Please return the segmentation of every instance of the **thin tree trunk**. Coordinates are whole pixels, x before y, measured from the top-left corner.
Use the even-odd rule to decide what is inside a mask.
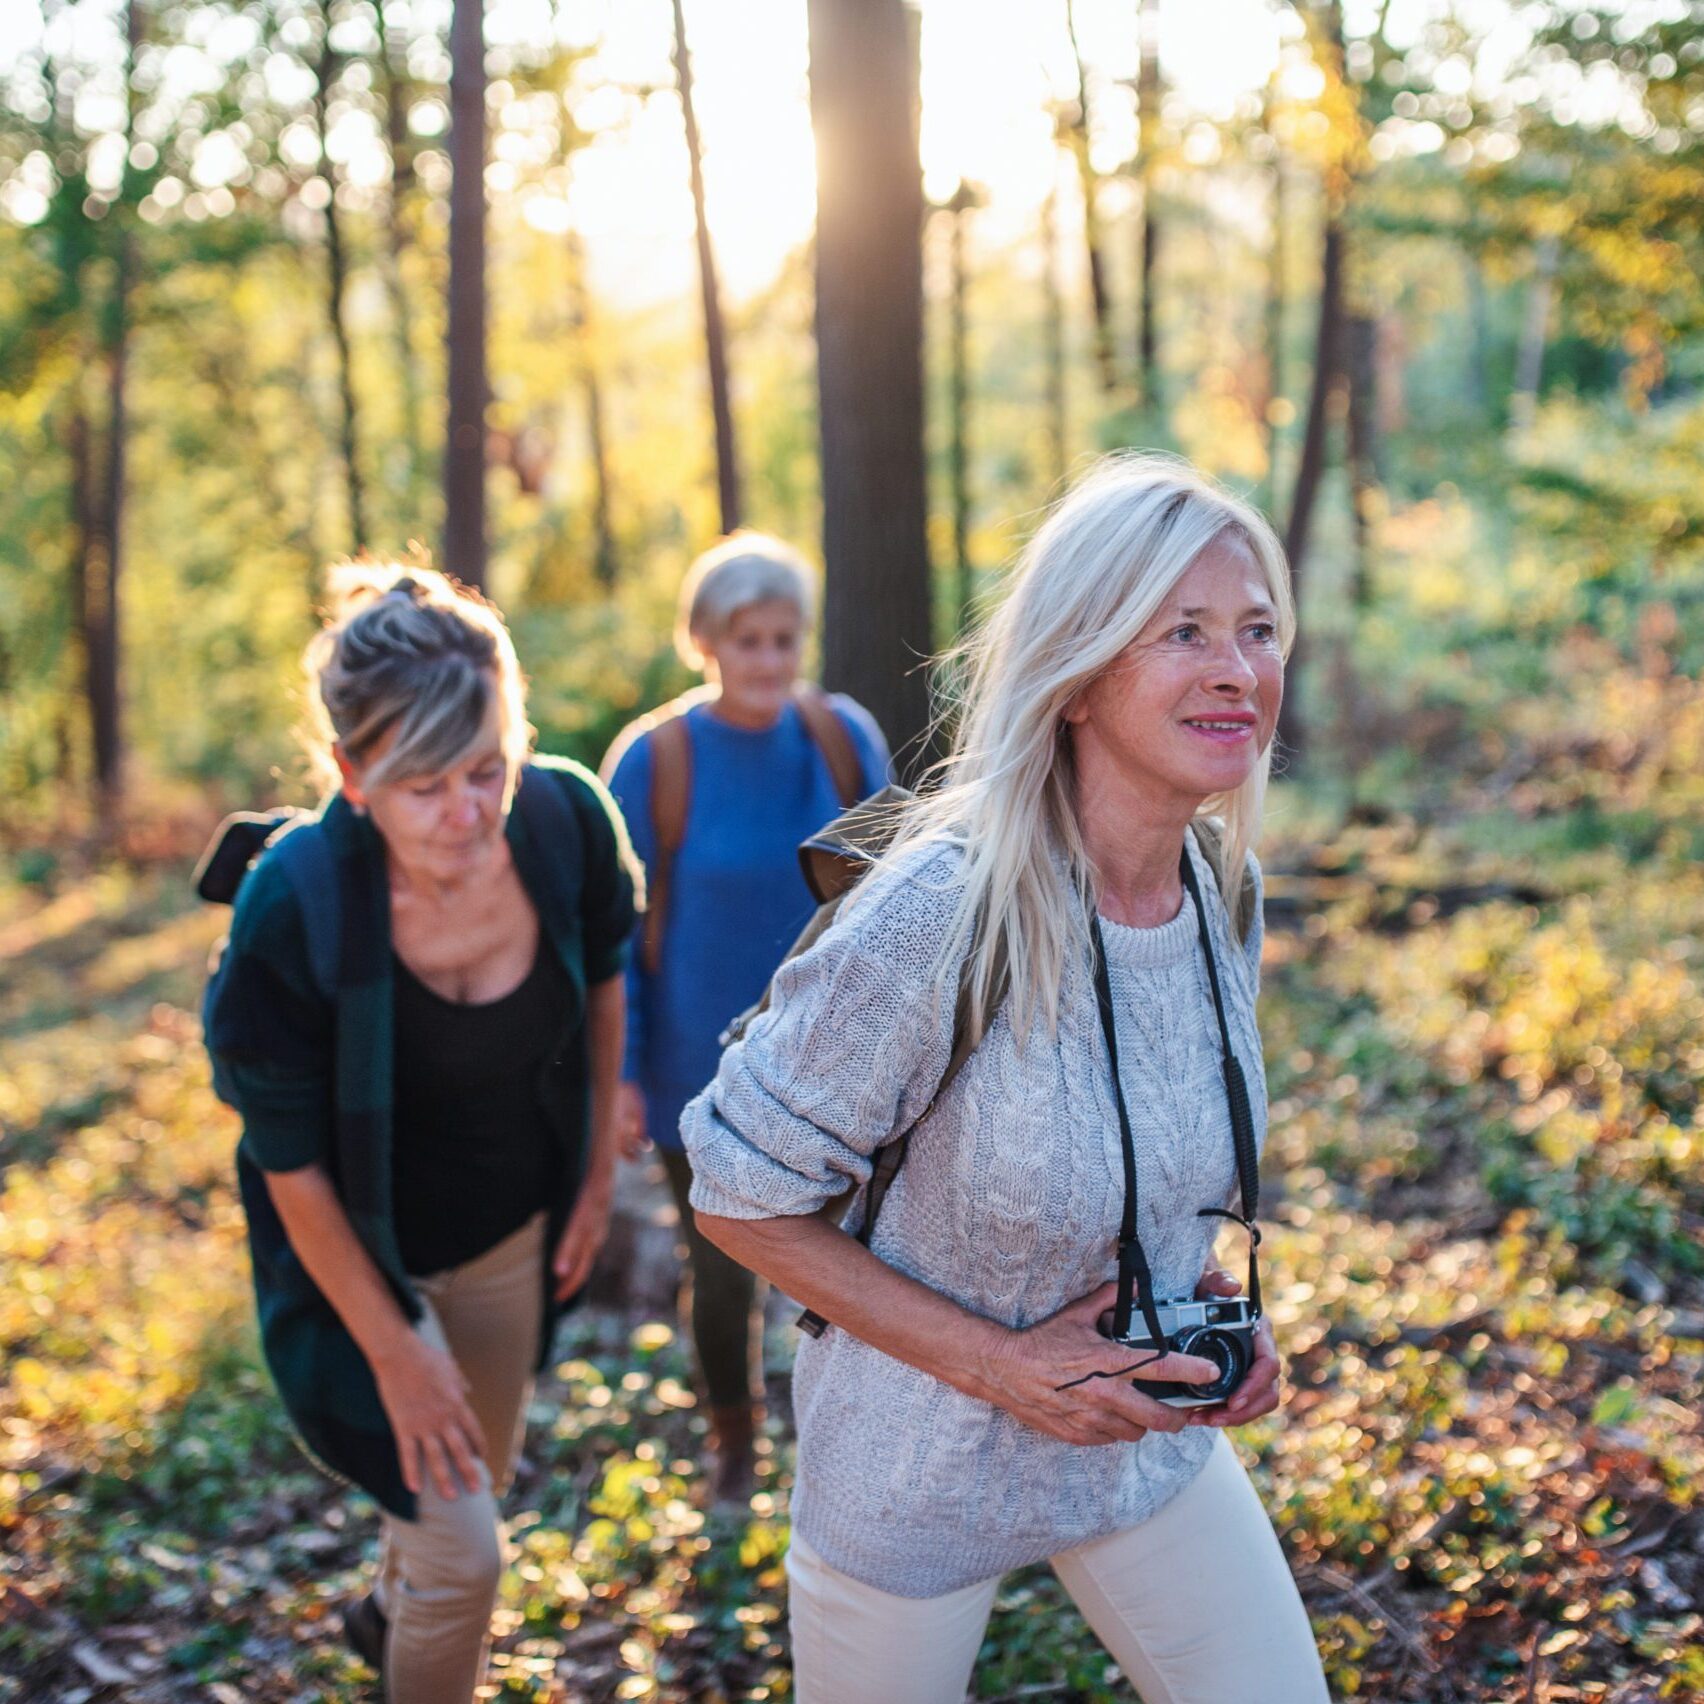
[[[407,504],[411,517],[421,500],[426,481],[421,378],[414,343],[414,315],[408,292],[405,256],[409,248],[408,209],[415,181],[414,146],[407,125],[410,88],[405,65],[399,64],[393,32],[381,22],[381,67],[386,129],[391,170],[386,203],[386,242],[383,271],[390,306],[407,468]]]
[[[968,186],[961,182],[949,206],[951,222],[950,415],[950,471],[954,557],[958,580],[958,605],[960,625],[968,618],[974,595],[974,579],[969,550],[970,502],[968,470],[967,276],[965,226],[974,200]]]
[[[1067,0],[1067,21],[1075,59],[1078,84],[1077,108],[1069,131],[1079,176],[1083,203],[1084,234],[1094,327],[1094,346],[1097,369],[1103,391],[1109,395],[1116,389],[1117,379],[1110,319],[1111,309],[1098,204],[1099,177],[1093,165],[1090,147],[1091,110],[1085,64],[1077,43],[1073,0]]]
[[[1313,374],[1309,405],[1284,543],[1299,605],[1307,574],[1307,556],[1313,513],[1325,466],[1328,414],[1341,359],[1342,333],[1342,301],[1345,237],[1340,217],[1328,211],[1322,246],[1322,277]],[[1297,758],[1303,750],[1303,726],[1299,676],[1302,646],[1299,641],[1292,654],[1279,729],[1280,741]]]
[[[1046,377],[1046,412],[1050,490],[1056,494],[1062,487],[1066,476],[1068,449],[1068,403],[1064,303],[1059,281],[1059,233],[1057,207],[1057,158],[1054,175],[1042,212],[1045,373]]]
[[[707,220],[700,137],[694,109],[692,75],[682,0],[673,0],[674,60],[689,158],[691,190],[694,205],[696,242],[716,449],[718,488],[722,532],[732,532],[741,525],[741,488],[730,392],[725,330],[711,237]]]
[[[577,233],[568,233],[570,331],[574,342],[576,366],[584,404],[593,490],[594,573],[601,586],[612,589],[617,579],[619,563],[610,516],[610,486],[603,401],[592,333],[583,244]]]
[[[1374,569],[1375,513],[1379,483],[1376,406],[1376,320],[1363,312],[1355,312],[1345,316],[1346,360],[1343,377],[1346,390],[1347,450],[1354,542],[1353,603],[1359,611],[1370,605]]]
[[[487,401],[485,247],[485,92],[483,0],[454,0],[451,22],[451,162],[447,352],[448,402],[444,481],[444,567],[469,587],[483,588],[486,573],[485,412]]]
[[[1553,232],[1541,238],[1536,250],[1533,274],[1528,288],[1527,309],[1517,358],[1514,388],[1511,396],[1509,414],[1511,427],[1518,431],[1527,429],[1533,422],[1542,380],[1542,370],[1548,335],[1555,279],[1560,259],[1560,241]]]
[[[112,840],[122,808],[125,752],[122,719],[122,599],[127,471],[129,321],[134,262],[129,183],[122,180],[118,202],[110,216],[115,222],[111,287],[103,315],[102,343],[107,395],[106,459],[97,503],[94,548],[86,554],[86,631],[96,804],[103,840]],[[141,0],[126,0],[125,139],[129,144],[133,118],[133,75],[142,32]]]
[[[1138,174],[1141,190],[1141,240],[1139,302],[1138,365],[1141,403],[1146,408],[1155,408],[1160,403],[1156,314],[1157,266],[1160,242],[1155,190],[1161,95],[1158,43],[1158,0],[1141,0],[1139,15],[1138,122]]]
[[[90,626],[89,573],[96,531],[93,457],[88,416],[80,374],[71,381],[71,414],[66,435],[69,466],[69,532],[68,589],[72,627],[82,672],[81,695],[73,685],[70,696],[74,703],[79,696],[92,709],[95,698],[96,657],[99,643]],[[70,781],[69,748],[61,777],[62,785]]]
[[[816,300],[825,564],[824,674],[828,686],[851,693],[873,711],[903,763],[921,758],[929,722],[928,682],[920,665],[933,649],[923,433],[923,309],[921,235],[924,205],[916,126],[917,54],[915,15],[901,0],[809,0],[810,92],[818,162]]]
[[[316,69],[315,114],[321,149],[321,167],[331,191],[324,211],[327,255],[326,309],[336,351],[340,398],[340,454],[343,461],[351,543],[358,553],[368,546],[364,485],[360,468],[358,410],[352,370],[352,351],[344,310],[346,267],[341,220],[336,198],[335,170],[326,149],[328,95],[338,73],[337,59],[330,42],[332,23],[329,0],[322,7],[322,46]]]
[[[1265,368],[1261,413],[1261,428],[1266,446],[1267,470],[1263,488],[1264,499],[1270,505],[1280,488],[1279,458],[1282,436],[1277,417],[1287,392],[1284,343],[1286,314],[1286,249],[1288,185],[1284,159],[1269,121],[1269,106],[1274,90],[1270,85],[1261,123],[1273,146],[1271,186],[1271,239],[1267,260],[1264,322]]]

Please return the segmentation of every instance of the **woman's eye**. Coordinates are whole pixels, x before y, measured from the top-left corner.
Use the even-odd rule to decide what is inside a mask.
[[[1251,637],[1258,644],[1272,644],[1276,639],[1276,630],[1274,625],[1270,623],[1256,623],[1248,630]]]
[[[412,795],[418,798],[428,798],[436,795],[441,792],[443,784],[440,780],[423,785],[411,787],[409,790]]]
[[[1172,638],[1177,639],[1187,640],[1196,637],[1199,633],[1199,627],[1193,623],[1186,623],[1173,630]]]

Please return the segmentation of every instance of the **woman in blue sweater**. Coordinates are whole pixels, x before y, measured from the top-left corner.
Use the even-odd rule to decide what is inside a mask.
[[[707,684],[629,726],[611,748],[603,769],[647,872],[650,909],[628,973],[629,1026],[618,1112],[625,1152],[635,1157],[648,1139],[661,1152],[689,1246],[692,1333],[717,1447],[714,1501],[743,1507],[753,1491],[753,1445],[761,1395],[761,1312],[753,1274],[698,1236],[688,1204],[692,1176],[677,1127],[683,1106],[716,1074],[724,1026],[760,995],[784,952],[815,908],[796,859],[798,844],[847,805],[885,786],[889,756],[881,730],[861,705],[801,682],[798,672],[814,611],[813,577],[802,558],[778,539],[739,532],[695,561],[681,591],[677,646]]]

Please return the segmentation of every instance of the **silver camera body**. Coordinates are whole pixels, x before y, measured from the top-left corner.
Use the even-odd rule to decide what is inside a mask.
[[[1212,1381],[1196,1384],[1134,1378],[1134,1387],[1170,1408],[1214,1407],[1225,1402],[1245,1377],[1255,1358],[1254,1342],[1260,1314],[1245,1296],[1159,1299],[1154,1306],[1172,1352],[1190,1354],[1213,1362],[1220,1370]],[[1139,1310],[1132,1319],[1130,1334],[1113,1340],[1130,1349],[1158,1352]]]

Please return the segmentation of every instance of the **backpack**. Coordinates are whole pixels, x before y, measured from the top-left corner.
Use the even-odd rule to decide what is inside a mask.
[[[818,908],[780,962],[784,964],[807,950],[831,927],[845,901],[895,839],[912,792],[892,784],[828,823],[799,848],[800,867]],[[973,939],[956,994],[951,1049],[946,1068],[923,1109],[898,1133],[876,1149],[865,1193],[865,1208],[855,1236],[868,1248],[877,1218],[908,1151],[910,1137],[937,1106],[982,1039],[987,1020],[1001,1006],[1009,985],[1009,970],[1003,952],[997,954],[991,988],[981,1028],[975,1022],[967,967],[974,961],[977,942]],[[1221,885],[1224,854],[1222,829],[1215,819],[1199,818],[1192,824],[1199,846]],[[759,1000],[733,1020],[719,1038],[724,1048],[743,1038],[756,1018],[771,1006],[774,987],[773,976]],[[1245,869],[1242,886],[1244,921],[1238,933],[1244,942],[1252,925],[1254,881]],[[844,1216],[858,1191],[852,1185],[823,1210],[836,1221]],[[805,1310],[796,1323],[813,1337],[820,1336],[828,1322],[812,1310]]]
[[[699,688],[684,694],[639,719],[611,746],[600,775],[607,786],[621,757],[638,738],[650,735],[651,775],[649,806],[655,850],[646,872],[647,902],[640,945],[640,966],[650,976],[659,973],[673,866],[684,840],[691,792],[691,744],[684,713],[713,695],[713,688]],[[821,687],[800,681],[794,688],[793,700],[807,733],[824,759],[843,810],[854,805],[863,791],[862,766],[850,732]]]
[[[342,949],[342,896],[336,860],[317,811],[282,806],[269,812],[239,812],[227,817],[214,832],[191,877],[195,893],[206,902],[234,906],[245,877],[262,856],[277,862],[295,895],[306,933],[309,967],[316,992],[328,1003],[335,1003]],[[515,791],[512,808],[521,814],[539,843],[578,848],[582,836],[574,811],[555,784],[524,785],[527,775],[546,773],[527,766]],[[221,941],[215,952],[202,1002],[203,1034],[211,1034],[211,1014],[219,995],[225,943]],[[235,1106],[232,1090],[216,1056],[212,1063],[214,1090],[219,1099]]]

